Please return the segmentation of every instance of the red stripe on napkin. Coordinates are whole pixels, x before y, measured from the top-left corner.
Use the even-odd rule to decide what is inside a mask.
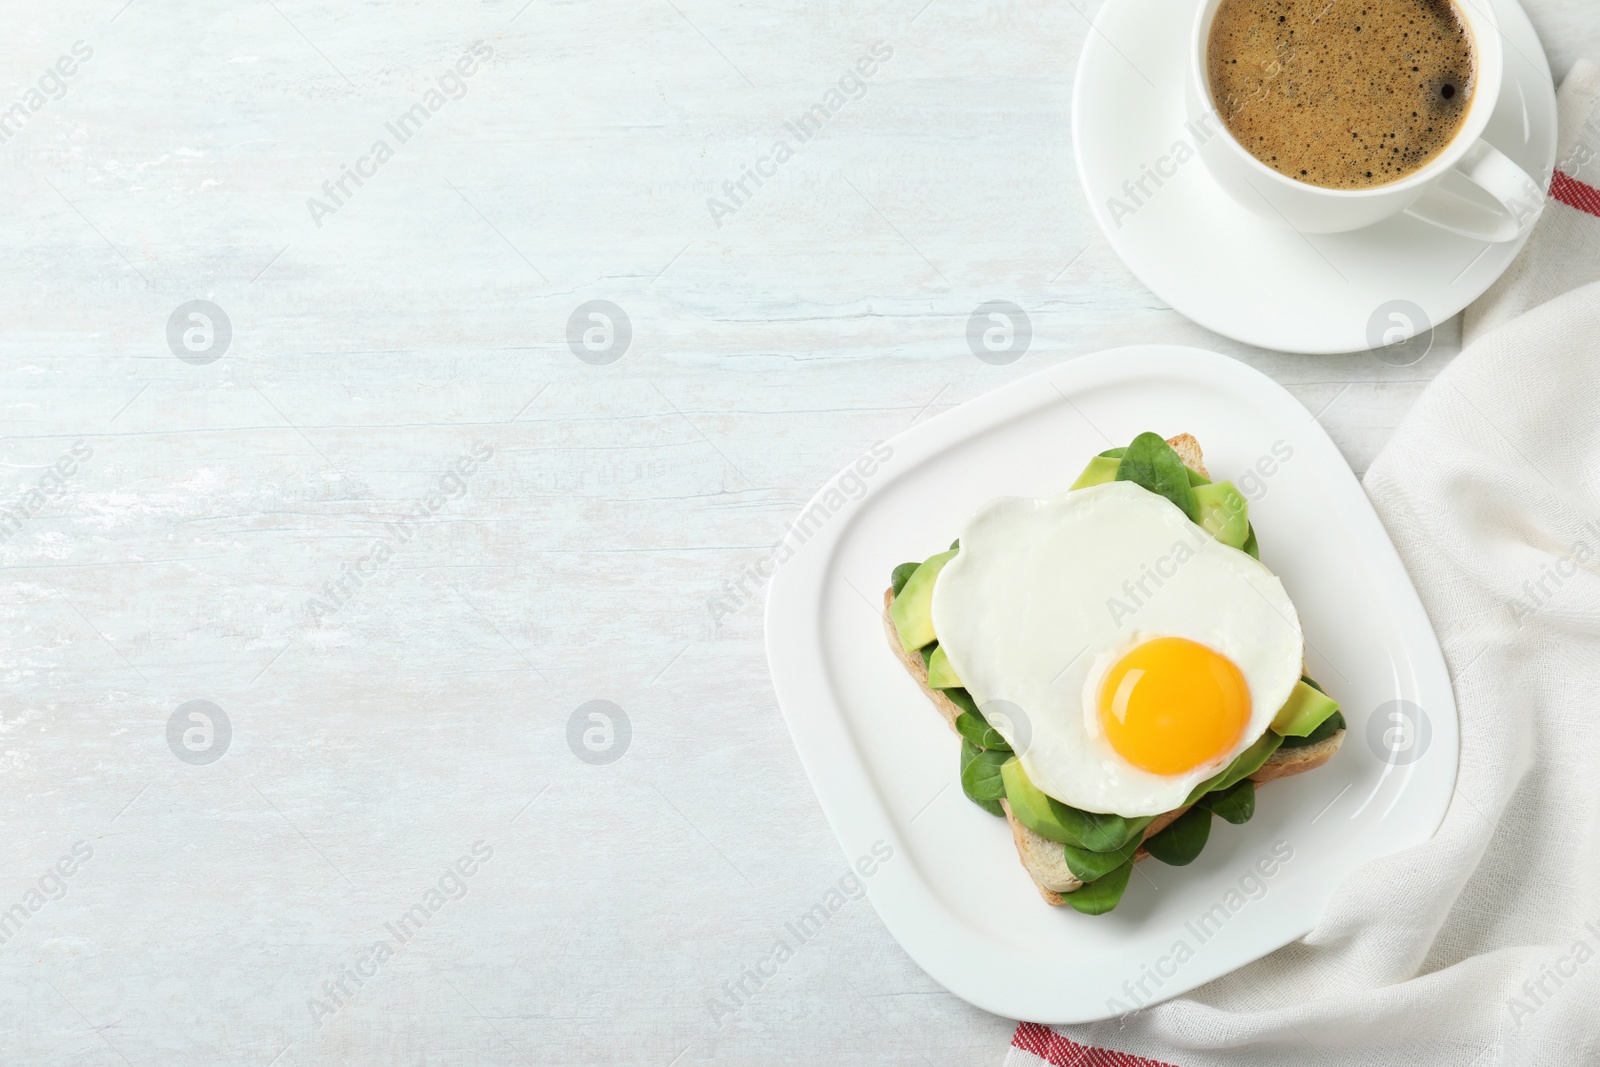
[[[1558,170],[1553,175],[1550,190],[1551,197],[1569,206],[1593,215],[1600,216],[1600,189],[1573,178]]]
[[[1036,1056],[1054,1067],[1174,1067],[1167,1063],[1107,1049],[1084,1046],[1054,1032],[1040,1024],[1024,1022],[1017,1027],[1012,1042],[1013,1048]]]

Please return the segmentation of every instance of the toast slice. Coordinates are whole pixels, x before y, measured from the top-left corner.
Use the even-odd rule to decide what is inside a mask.
[[[1000,802],[1006,816],[1020,860],[1044,900],[1053,906],[1065,905],[1061,894],[1075,891],[1083,884],[1067,867],[1062,845],[1028,829],[1012,815],[1009,804],[1003,798]],[[1251,777],[1258,785],[1309,771],[1325,764],[1341,747],[1346,731],[1342,729],[1317,744],[1276,751]],[[893,587],[885,590],[883,619],[890,647],[955,733],[955,720],[963,711],[941,691],[928,687],[927,670],[918,654],[905,652],[888,610],[894,598]],[[1167,440],[1188,468],[1209,479],[1198,442],[1192,435],[1182,434]],[[1163,830],[1187,810],[1187,806],[1156,816],[1142,834],[1144,840]],[[1134,856],[1137,862],[1150,854],[1141,847]]]

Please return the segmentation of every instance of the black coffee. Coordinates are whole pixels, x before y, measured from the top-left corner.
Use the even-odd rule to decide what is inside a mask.
[[[1474,90],[1474,59],[1469,30],[1450,0],[1223,0],[1210,31],[1207,58],[1210,87],[1221,117],[1236,139],[1264,164],[1307,184],[1335,188],[1363,188],[1393,182],[1425,166],[1453,140],[1462,124]]]

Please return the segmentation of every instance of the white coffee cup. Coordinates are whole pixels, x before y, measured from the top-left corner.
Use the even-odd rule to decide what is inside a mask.
[[[1475,59],[1474,94],[1455,139],[1426,166],[1392,183],[1361,189],[1332,189],[1298,181],[1264,164],[1243,147],[1226,127],[1210,92],[1207,56],[1212,23],[1222,0],[1204,0],[1194,22],[1186,86],[1187,110],[1192,124],[1207,135],[1199,139],[1199,152],[1216,180],[1234,199],[1253,213],[1308,233],[1342,232],[1366,227],[1402,212],[1457,234],[1488,242],[1508,242],[1523,236],[1535,223],[1545,201],[1542,187],[1521,168],[1482,137],[1503,87],[1504,63],[1502,39],[1489,0],[1452,0],[1467,25]]]

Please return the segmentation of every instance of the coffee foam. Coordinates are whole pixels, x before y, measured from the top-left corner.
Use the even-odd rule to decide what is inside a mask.
[[[1474,90],[1474,65],[1470,34],[1450,0],[1223,0],[1212,23],[1207,53],[1209,83],[1218,113],[1239,143],[1268,166],[1299,181],[1330,188],[1363,188],[1391,183],[1425,166],[1453,140],[1463,121]]]

